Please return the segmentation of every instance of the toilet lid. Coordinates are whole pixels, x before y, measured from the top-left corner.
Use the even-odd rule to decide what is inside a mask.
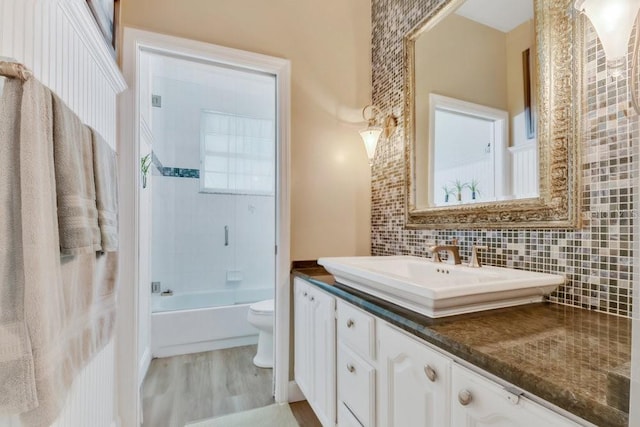
[[[262,301],[254,303],[250,306],[250,310],[256,313],[266,314],[275,312],[274,311],[274,299],[271,299]]]

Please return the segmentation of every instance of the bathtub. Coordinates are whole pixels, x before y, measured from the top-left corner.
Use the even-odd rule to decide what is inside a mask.
[[[151,336],[152,357],[164,357],[215,350],[245,345],[256,344],[258,339],[258,331],[247,322],[248,309],[254,301],[273,298],[273,289],[244,289],[240,295],[236,292],[223,292],[175,293],[171,296],[152,295]]]

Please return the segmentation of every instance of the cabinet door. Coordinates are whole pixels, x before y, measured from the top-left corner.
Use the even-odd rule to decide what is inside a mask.
[[[312,355],[310,368],[313,380],[312,391],[313,398],[310,402],[323,426],[334,426],[336,418],[336,336],[335,313],[335,298],[317,289],[312,289],[309,299],[310,315],[312,319],[312,330],[308,333],[311,340]]]
[[[323,426],[335,427],[336,413],[336,380],[335,363],[336,353],[335,298],[301,279],[295,277],[294,282],[294,376],[297,384]]]
[[[312,351],[311,344],[312,320],[310,316],[310,286],[300,279],[296,278],[294,280],[294,376],[297,384],[302,392],[310,402],[313,398],[313,391],[311,386],[312,376],[311,368],[312,366]]]
[[[450,360],[437,352],[428,348],[426,344],[409,337],[387,324],[383,324],[379,329],[379,418],[379,425],[389,427],[446,427],[450,425]]]
[[[523,397],[519,397],[497,384],[465,368],[454,364],[452,371],[452,426],[458,427],[577,427],[575,423],[562,416]]]

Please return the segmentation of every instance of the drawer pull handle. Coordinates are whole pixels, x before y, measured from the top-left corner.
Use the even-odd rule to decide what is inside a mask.
[[[470,391],[466,389],[462,389],[458,394],[458,399],[459,403],[463,406],[467,406],[473,400],[472,395]]]
[[[355,368],[353,364],[348,363],[346,367],[347,367],[347,369],[350,373],[354,373],[355,372]]]
[[[424,371],[427,377],[431,382],[435,382],[437,378],[437,374],[435,370],[429,365],[427,365],[424,367]]]
[[[352,328],[353,327],[355,323],[353,319],[348,319],[346,323],[346,324],[348,328]]]

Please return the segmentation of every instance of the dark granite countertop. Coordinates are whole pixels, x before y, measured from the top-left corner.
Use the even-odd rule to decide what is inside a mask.
[[[550,303],[541,303],[436,319],[430,318],[340,284],[321,267],[308,263],[296,265],[293,273],[330,293],[355,305],[472,364],[509,382],[522,389],[599,426],[628,427],[628,415],[624,403],[629,397],[628,383],[615,380],[631,361],[631,319]]]

